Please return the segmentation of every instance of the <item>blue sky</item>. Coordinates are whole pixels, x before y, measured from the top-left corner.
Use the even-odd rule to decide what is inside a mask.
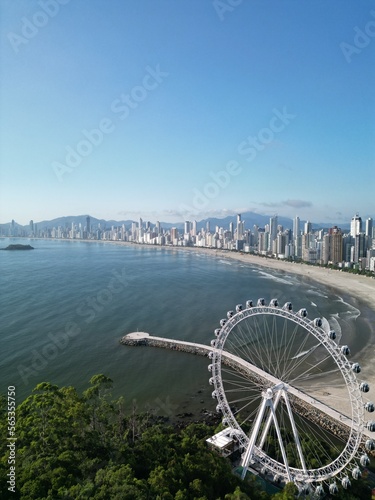
[[[347,222],[356,211],[362,216],[375,216],[375,1],[320,0],[221,0],[3,0],[1,4],[1,58],[0,173],[1,189],[0,222],[51,219],[58,216],[86,214],[109,219],[133,219],[142,214],[145,219],[167,221],[225,215],[246,210],[334,223]]]

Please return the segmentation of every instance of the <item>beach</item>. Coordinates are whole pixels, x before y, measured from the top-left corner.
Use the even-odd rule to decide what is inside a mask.
[[[365,304],[375,313],[375,279],[364,276],[316,266],[262,257],[256,255],[197,247],[153,247],[157,248],[164,248],[176,251],[197,251],[207,253],[216,258],[225,259],[230,259],[244,263],[286,273],[285,275],[296,274],[318,286],[323,285],[333,289],[338,292],[350,297],[361,311],[361,303]],[[311,394],[317,400],[329,406],[334,402],[334,407],[343,414],[350,416],[351,409],[346,388],[335,386],[335,378],[327,376]],[[371,342],[363,347],[360,360],[362,372],[358,377],[359,380],[365,379],[370,385],[370,392],[365,399],[375,400],[373,393],[375,389],[375,323],[370,324],[371,332]],[[121,244],[130,244],[125,242],[117,242]],[[364,418],[370,418],[369,413]]]
[[[285,261],[269,258],[265,258],[254,255],[229,252],[218,252],[220,256],[259,266],[265,267],[290,274],[297,274],[316,282],[339,290],[355,298],[366,302],[375,312],[375,279],[361,275],[315,266]]]
[[[370,385],[370,393],[366,394],[365,399],[375,400],[373,394],[375,387],[375,320],[375,279],[364,276],[305,264],[295,263],[243,253],[200,247],[185,247],[146,245],[128,242],[104,240],[57,240],[75,243],[98,243],[104,245],[108,244],[122,247],[131,247],[159,252],[190,252],[204,254],[211,258],[226,261],[230,260],[239,262],[242,264],[277,272],[286,278],[292,274],[301,276],[308,289],[310,284],[316,287],[320,285],[332,290],[332,296],[337,294],[342,296],[360,311],[360,322],[366,321],[365,329],[369,332],[364,342],[361,337],[357,340],[352,339],[348,341],[349,347],[354,347],[353,342],[357,343],[358,356],[348,358],[352,362],[359,362],[362,367],[362,371],[358,377],[359,380],[366,380]],[[335,385],[335,376],[326,375],[317,388],[314,397],[329,405],[330,399],[335,398],[335,407],[347,414],[347,393]],[[157,330],[150,332],[157,336],[163,333]],[[255,301],[258,297],[252,297]],[[280,301],[283,297],[277,297]],[[359,336],[361,332],[359,328],[358,332]]]

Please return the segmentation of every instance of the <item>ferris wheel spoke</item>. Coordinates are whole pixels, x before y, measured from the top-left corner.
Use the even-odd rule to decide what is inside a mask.
[[[230,321],[217,332],[216,351],[212,357],[213,363],[209,370],[215,374],[210,381],[215,387],[214,397],[218,397],[218,410],[222,410],[228,426],[236,430],[236,439],[244,451],[241,464],[245,474],[249,463],[260,464],[271,474],[280,474],[285,481],[299,477],[298,481],[314,482],[328,481],[337,474],[341,474],[347,464],[355,458],[359,446],[363,424],[358,424],[362,417],[357,408],[364,405],[358,382],[349,365],[342,357],[337,356],[337,346],[332,337],[321,326],[321,320],[306,321],[306,310],[302,309],[295,314],[288,302],[281,309],[273,299],[267,307],[261,298],[255,307],[246,303],[246,309],[238,306],[235,313],[228,315]],[[307,403],[306,396],[311,397],[316,410],[324,411],[324,398],[329,398],[329,406],[337,411],[348,403],[351,407],[346,425],[352,420],[352,430],[346,442],[336,439],[318,423],[307,420],[311,412],[301,415],[301,399]],[[336,378],[334,395],[325,391],[327,378]]]
[[[254,419],[255,416],[257,412],[257,409],[249,413],[247,417],[241,420],[241,424],[242,426],[246,424],[248,422]]]
[[[298,333],[300,329],[298,323],[292,331],[289,336],[288,341],[286,348],[286,353],[285,357],[286,361],[283,373],[282,374],[282,378],[287,378],[286,374],[298,365],[299,361],[303,352],[305,348],[306,344],[309,338],[305,335],[301,342],[297,340]],[[299,346],[296,352],[292,352],[293,348],[295,348],[296,344]]]
[[[227,351],[238,356],[239,356],[243,359],[247,360],[251,359],[251,353],[249,349],[246,345],[246,341],[242,338],[242,344],[239,343],[239,338],[238,340],[237,335],[233,340],[232,338],[228,340]],[[236,340],[237,342],[234,341]]]
[[[332,356],[328,355],[327,356],[314,365],[312,365],[306,370],[295,378],[290,380],[290,384],[293,384],[298,378],[302,378],[303,377],[306,379],[308,375],[313,375],[312,372],[312,370],[317,368],[317,367],[323,363]]]
[[[249,400],[247,404],[242,406],[242,407],[237,410],[236,411],[234,414],[238,414],[246,408],[251,404],[252,404],[252,400]],[[243,400],[240,399],[236,401],[231,401],[231,403],[232,405],[237,403],[239,402],[243,402],[241,401],[246,400],[249,398],[243,398]]]
[[[283,378],[286,380],[290,380],[290,377],[292,377],[293,372],[297,372],[298,368],[306,364],[309,364],[311,368],[313,368],[318,365],[312,363],[308,363],[308,359],[311,353],[312,352],[308,352],[302,355],[303,351],[301,349],[301,353],[296,356],[300,356],[298,358],[294,360],[294,363],[289,365],[287,370],[285,371],[284,376]]]
[[[261,346],[261,342],[260,340],[261,336],[256,324],[255,323],[254,328],[249,328],[249,325],[247,325],[247,332],[243,329],[241,324],[239,324],[235,332],[235,335],[240,338],[243,339],[244,343],[247,343],[247,359],[250,363],[255,364],[262,362]],[[261,367],[264,367],[263,362]]]
[[[246,347],[246,355],[248,360],[253,364],[256,359],[262,359],[261,353],[261,349],[262,345],[260,341],[260,332],[256,328],[252,329],[249,328],[249,325],[247,325],[247,332],[243,329],[241,323],[236,330],[235,335],[243,342]]]
[[[233,387],[232,389],[228,388],[226,388],[226,393],[235,392],[245,391],[248,392],[258,392],[260,391],[253,387],[255,386],[247,385],[242,385],[235,383],[233,383],[233,381],[227,379],[223,379],[223,384],[224,382],[226,387],[227,386]]]

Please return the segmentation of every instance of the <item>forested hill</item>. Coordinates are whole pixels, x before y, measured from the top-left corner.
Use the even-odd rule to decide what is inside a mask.
[[[112,402],[110,395],[112,381],[104,375],[97,375],[91,378],[89,388],[80,396],[73,387],[60,388],[47,382],[38,385],[27,399],[18,406],[16,413],[15,493],[9,490],[10,457],[8,419],[12,409],[8,407],[6,398],[1,395],[0,444],[0,499],[51,500],[103,499],[107,500],[164,499],[188,500],[193,499],[245,499],[264,500],[272,498],[261,490],[253,478],[246,482],[233,475],[230,462],[208,449],[204,440],[213,434],[214,429],[204,424],[192,424],[182,429],[177,429],[160,421],[148,414],[140,414],[122,398]],[[356,495],[344,491],[341,499],[371,498],[368,488],[358,483],[361,490]],[[293,484],[286,486],[283,492],[273,496],[274,499],[294,499]]]

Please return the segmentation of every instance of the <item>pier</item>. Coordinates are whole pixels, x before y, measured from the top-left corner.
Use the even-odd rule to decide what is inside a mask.
[[[351,427],[345,421],[351,422],[347,416],[291,386],[289,386],[288,393],[301,416],[306,418],[315,424],[331,432],[335,435],[345,440],[349,437]],[[153,336],[145,332],[133,332],[122,337],[119,343],[129,346],[146,346],[164,348],[208,357],[209,352],[213,351],[213,347],[202,344],[160,337]],[[263,381],[267,381],[271,382],[275,385],[279,383],[279,380],[255,366],[238,357],[224,351],[221,353],[222,363],[236,369],[255,382]],[[365,427],[363,430],[363,446],[366,439],[374,439],[374,434]]]

